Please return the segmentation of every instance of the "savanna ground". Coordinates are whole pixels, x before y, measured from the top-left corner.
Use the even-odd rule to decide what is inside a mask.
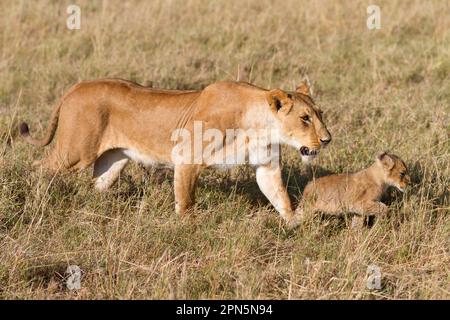
[[[381,8],[381,30],[368,30],[366,25],[368,1],[231,1],[214,1],[75,1],[81,7],[82,19],[81,30],[67,30],[66,23],[68,1],[0,1],[0,8],[0,155],[0,299],[53,299],[204,298],[335,299],[450,299],[450,226],[449,203],[450,155],[450,5],[448,1],[376,1]],[[353,171],[369,165],[379,150],[390,150],[401,156],[410,166],[414,184],[404,195],[391,191],[390,217],[375,221],[372,227],[356,231],[348,229],[348,221],[318,216],[295,230],[288,230],[258,189],[251,168],[243,167],[228,174],[210,169],[203,174],[197,192],[196,214],[182,221],[175,215],[171,172],[146,170],[135,164],[129,166],[119,183],[107,194],[93,192],[90,169],[80,173],[62,173],[53,177],[32,168],[31,162],[49,151],[27,145],[17,137],[17,124],[26,119],[35,134],[42,136],[53,106],[66,89],[79,80],[107,77],[119,77],[166,88],[201,88],[214,81],[240,79],[268,88],[292,89],[306,75],[313,81],[316,100],[325,111],[326,121],[334,140],[311,167],[301,164],[299,154],[291,148],[284,148],[283,169],[290,196],[296,204],[306,183],[316,173]],[[65,287],[65,269],[74,263],[84,271],[80,290],[72,291]],[[367,267],[377,265],[381,271],[381,290],[370,290],[367,286]]]

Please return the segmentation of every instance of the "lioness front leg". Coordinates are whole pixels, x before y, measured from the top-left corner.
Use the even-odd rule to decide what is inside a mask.
[[[174,182],[175,204],[175,209],[176,213],[182,216],[189,210],[191,209],[194,204],[195,200],[195,187],[200,171],[200,166],[194,165],[181,164],[175,166],[174,175]]]
[[[256,179],[259,187],[263,194],[264,194],[286,222],[290,224],[294,217],[293,212],[288,194],[283,184],[281,175],[281,171],[280,166],[273,167],[270,165],[266,165],[262,166],[259,166],[256,171]]]

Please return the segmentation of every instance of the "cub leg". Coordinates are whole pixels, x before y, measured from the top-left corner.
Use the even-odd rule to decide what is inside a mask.
[[[289,221],[288,225],[290,228],[294,228],[298,226],[307,219],[310,215],[310,211],[308,210],[301,204],[295,210],[293,218]]]
[[[95,162],[94,167],[94,171],[93,175],[95,180],[95,188],[99,191],[105,191],[114,184],[117,180],[121,172],[129,161],[129,158],[125,155],[121,149],[115,149],[104,152]]]
[[[177,214],[183,216],[191,209],[194,204],[195,200],[195,189],[196,183],[200,173],[200,165],[194,165],[180,164],[175,166],[174,173],[174,182],[175,204],[175,210]]]
[[[354,215],[352,218],[351,225],[351,229],[359,229],[363,227],[364,225],[364,221],[365,217],[363,216],[358,215]]]
[[[289,197],[285,187],[284,186],[282,181],[281,172],[280,166],[273,167],[269,165],[259,166],[256,171],[256,179],[259,187],[262,192],[268,199],[275,208],[279,213],[282,218],[292,227],[295,226],[294,216]]]
[[[295,210],[294,219],[292,220],[291,227],[293,227],[297,226],[301,223],[313,217],[314,213],[321,211],[319,207],[317,209],[316,202],[310,197],[303,196],[303,198],[296,209]]]
[[[349,210],[358,214],[352,218],[352,223],[351,228],[358,228],[363,226],[365,217],[374,215],[381,216],[387,215],[388,211],[388,207],[384,204],[380,202],[372,201],[373,202],[364,203],[357,205]]]
[[[384,204],[380,202],[373,201],[373,202],[364,203],[362,204],[359,212],[358,213],[362,215],[386,215],[388,212],[388,207]]]

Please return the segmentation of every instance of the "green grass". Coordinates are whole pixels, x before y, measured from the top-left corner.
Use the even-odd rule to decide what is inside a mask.
[[[382,28],[374,31],[366,29],[366,2],[302,1],[169,1],[79,1],[82,13],[81,30],[70,31],[65,28],[66,3],[39,1],[0,2],[0,51],[0,298],[53,299],[199,298],[342,299],[450,299],[450,189],[450,8],[445,1],[380,1]],[[93,192],[90,169],[80,173],[63,173],[53,177],[31,168],[32,160],[41,158],[47,150],[32,147],[17,138],[17,124],[26,119],[34,131],[42,135],[53,107],[65,90],[77,81],[105,77],[119,77],[166,88],[197,89],[219,80],[245,80],[267,88],[293,89],[306,74],[313,82],[316,100],[325,112],[326,122],[333,136],[333,142],[311,168],[301,164],[298,154],[290,148],[284,148],[283,169],[289,192],[295,203],[313,170],[339,172],[357,170],[370,164],[378,150],[390,150],[402,157],[411,168],[414,184],[404,195],[394,194],[390,216],[363,230],[351,231],[345,221],[318,217],[295,230],[288,230],[259,191],[251,168],[239,168],[231,173],[209,170],[202,175],[197,194],[196,214],[182,221],[175,215],[171,172],[147,171],[137,165],[129,166],[119,183],[107,194]],[[80,291],[69,291],[64,284],[65,269],[73,263],[84,271]],[[369,291],[366,284],[368,265],[380,266],[383,288]]]

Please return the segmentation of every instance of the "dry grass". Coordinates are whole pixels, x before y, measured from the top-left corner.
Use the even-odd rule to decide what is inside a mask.
[[[450,8],[447,1],[378,1],[382,11],[382,30],[371,31],[366,28],[366,8],[369,2],[301,1],[224,1],[78,1],[82,10],[82,28],[78,32],[65,29],[67,1],[0,1],[0,138],[0,298],[90,298],[202,298],[413,299],[450,298],[450,219],[449,210],[450,150]],[[373,227],[355,232],[348,230],[345,220],[316,218],[295,231],[288,231],[258,190],[251,170],[243,167],[233,176],[212,170],[203,174],[198,192],[197,214],[182,222],[175,216],[170,172],[146,171],[135,164],[129,167],[117,186],[108,194],[93,193],[89,171],[48,177],[30,167],[31,160],[42,157],[44,150],[30,147],[15,137],[19,120],[27,119],[36,133],[42,134],[54,103],[68,87],[79,80],[106,77],[119,77],[168,88],[199,88],[218,80],[239,78],[265,87],[290,89],[306,74],[314,81],[317,100],[326,112],[326,120],[335,140],[316,164],[315,170],[339,172],[358,169],[369,164],[378,150],[389,149],[402,156],[411,167],[415,184],[403,197],[395,195],[390,217],[376,222]],[[302,165],[295,151],[285,148],[284,170],[290,193],[295,200],[311,175],[311,169]],[[79,265],[84,273],[81,290],[75,292],[64,288],[64,272],[69,264]],[[371,264],[379,265],[382,273],[382,290],[369,290],[366,286],[366,269]]]

